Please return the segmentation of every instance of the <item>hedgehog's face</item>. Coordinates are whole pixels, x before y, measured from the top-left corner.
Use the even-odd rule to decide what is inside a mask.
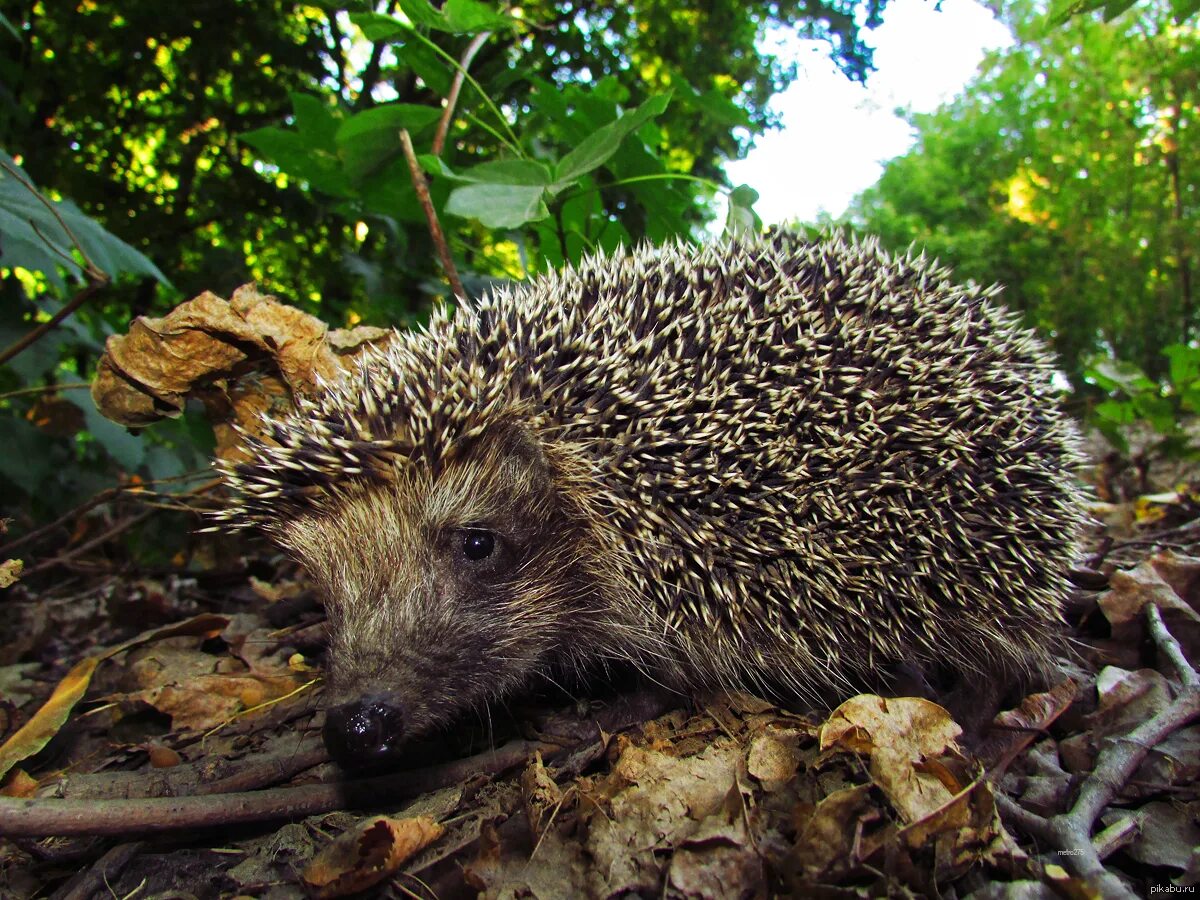
[[[279,539],[296,553],[325,591],[330,627],[329,667],[331,703],[326,726],[326,742],[339,760],[363,764],[387,761],[405,741],[518,687],[536,671],[556,662],[556,649],[569,644],[580,602],[590,592],[577,573],[578,549],[540,449],[512,430],[480,440],[474,450],[436,473],[415,464],[400,469],[394,483],[339,498],[326,509],[280,525]]]

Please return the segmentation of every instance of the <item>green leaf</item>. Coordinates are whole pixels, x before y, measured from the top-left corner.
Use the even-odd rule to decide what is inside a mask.
[[[395,51],[398,61],[409,68],[436,94],[443,97],[449,93],[455,71],[453,67],[430,47],[422,42],[414,40],[397,47]],[[460,110],[465,102],[474,102],[469,91],[465,96],[460,96]]]
[[[539,186],[487,183],[475,183],[458,187],[451,193],[446,206],[446,213],[479,220],[485,226],[491,228],[513,228],[548,217],[549,213],[544,201],[545,188]]]
[[[11,414],[3,417],[5,452],[0,453],[0,477],[5,478],[27,495],[35,495],[60,469],[54,453],[56,442],[23,418]]]
[[[0,267],[18,267],[45,274],[60,291],[66,288],[59,271],[64,269],[74,278],[83,279],[82,267],[75,261],[72,235],[94,264],[111,277],[127,274],[150,276],[165,284],[170,284],[161,271],[143,254],[103,228],[99,223],[84,214],[70,201],[51,201],[43,196],[25,173],[9,155],[0,150],[0,159],[7,168],[0,168]],[[70,231],[65,231],[59,217]],[[46,205],[52,206],[57,216]]]
[[[1172,7],[1173,16],[1177,24],[1181,24],[1199,11],[1200,11],[1200,0],[1174,0]]]
[[[395,37],[409,34],[409,25],[385,14],[373,12],[349,13],[350,22],[362,31],[367,40],[372,42],[389,41]]]
[[[605,164],[617,150],[624,139],[643,124],[661,114],[667,107],[671,97],[669,93],[653,97],[634,110],[624,114],[615,121],[599,129],[582,140],[576,148],[564,156],[557,165],[551,192],[556,193],[586,174]]]
[[[715,88],[711,88],[703,94],[696,93],[693,101],[708,121],[717,122],[729,128],[737,127],[752,128],[753,124],[747,112]]]
[[[511,17],[495,11],[493,5],[480,2],[476,0],[446,0],[443,10],[446,30],[462,34],[473,34],[486,31],[508,30],[517,23]]]
[[[400,0],[400,6],[403,12],[414,25],[427,27],[444,31],[444,24],[442,13],[426,0]]]
[[[455,180],[459,180],[459,176],[447,165],[442,157],[431,154],[418,154],[417,158],[420,166],[425,174],[437,177],[443,177]]]
[[[502,160],[483,163],[458,173],[450,172],[447,167],[442,174],[461,182],[537,186],[548,186],[552,180],[551,172],[547,166],[535,160]]]
[[[331,152],[337,152],[335,137],[341,120],[335,115],[332,107],[319,97],[299,92],[294,92],[290,94],[297,131],[311,146],[321,148]]]
[[[1158,385],[1146,376],[1141,369],[1133,364],[1098,354],[1089,361],[1083,373],[1086,381],[1109,391],[1120,391],[1130,396],[1134,396],[1144,392],[1158,392]]]
[[[1050,26],[1059,26],[1064,24],[1073,17],[1087,13],[1104,6],[1107,0],[1053,0],[1047,12],[1047,21]]]
[[[1200,379],[1200,349],[1178,344],[1165,347],[1162,352],[1169,358],[1169,375],[1171,383],[1176,393],[1182,393],[1195,385]]]
[[[401,152],[399,133],[402,128],[414,133],[435,123],[441,117],[441,109],[429,106],[401,103],[388,103],[353,115],[339,127],[335,139],[342,152],[346,173],[353,179],[361,179]]]
[[[269,126],[239,135],[238,140],[255,149],[263,159],[272,163],[289,175],[307,182],[315,190],[337,197],[347,198],[354,195],[353,186],[343,171],[341,161],[336,153],[313,145],[307,137],[297,132],[273,126]]]
[[[1175,408],[1169,399],[1149,392],[1139,394],[1131,400],[1136,414],[1147,422],[1160,434],[1170,434],[1177,430],[1177,420]]]
[[[440,10],[426,0],[400,0],[401,9],[414,25],[454,34],[473,34],[486,31],[510,30],[517,24],[516,20],[495,10],[494,5],[472,0],[447,0]],[[352,16],[356,25],[360,16]]]
[[[1110,0],[1105,4],[1103,16],[1105,21],[1109,22],[1133,6],[1135,0]]]

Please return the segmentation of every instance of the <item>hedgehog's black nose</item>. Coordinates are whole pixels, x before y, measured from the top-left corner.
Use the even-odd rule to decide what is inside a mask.
[[[378,766],[396,756],[405,735],[403,709],[397,704],[378,697],[369,697],[328,709],[323,730],[323,740],[332,757],[344,767],[357,768]]]

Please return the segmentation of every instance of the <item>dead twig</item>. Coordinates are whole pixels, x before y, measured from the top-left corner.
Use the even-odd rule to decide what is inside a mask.
[[[446,99],[446,105],[436,131],[432,146],[432,153],[436,156],[440,156],[443,150],[448,131],[467,71],[474,57],[490,37],[492,33],[484,31],[475,36],[464,52],[459,65],[455,72],[454,78]]]
[[[48,320],[34,328],[4,350],[0,352],[0,365],[4,364],[27,348],[56,327],[108,283],[107,277],[102,281],[91,281],[74,296],[71,300]]]
[[[100,800],[26,799],[0,797],[0,835],[12,837],[83,835],[120,835],[164,829],[180,830],[302,817],[344,808],[377,808],[383,803],[414,796],[456,784],[478,774],[497,774],[523,765],[538,752],[547,760],[574,753],[615,732],[630,727],[664,712],[671,703],[665,694],[638,692],[602,710],[591,722],[580,742],[566,745],[548,741],[517,740],[469,758],[417,770],[362,779],[248,792],[210,794],[206,792],[253,782],[254,778],[282,774],[275,764],[256,771],[248,780],[242,772],[198,788],[206,793],[198,796]],[[295,754],[299,759],[288,767],[299,766],[320,758],[324,751],[314,750]]]
[[[91,389],[91,382],[75,382],[69,383],[50,384],[24,388],[6,392],[0,393],[0,400],[5,400],[21,396],[59,392],[65,390]]]
[[[452,290],[458,298],[466,299],[466,293],[454,264],[429,193],[427,183],[416,156],[411,137],[406,129],[400,129],[400,139],[409,168],[413,185],[426,216],[432,238],[445,272],[450,282]]]
[[[1123,830],[1120,835],[1103,834],[1093,837],[1092,831],[1104,810],[1130,781],[1150,751],[1172,734],[1200,718],[1200,677],[1184,657],[1179,644],[1166,628],[1156,606],[1147,603],[1146,613],[1151,633],[1161,653],[1170,660],[1180,676],[1184,689],[1165,709],[1126,734],[1110,736],[1098,754],[1092,771],[1082,785],[1075,802],[1070,810],[1048,818],[1032,813],[1002,795],[997,796],[1005,818],[1019,829],[1063,852],[1062,862],[1080,876],[1091,880],[1105,897],[1133,897],[1120,878],[1104,869],[1102,858],[1129,837]]]
[[[59,555],[38,563],[23,574],[22,578],[28,578],[61,565],[112,539],[148,518],[156,511],[152,509],[148,509],[131,517],[121,520],[98,536]]]
[[[121,873],[143,848],[145,842],[136,841],[114,845],[86,870],[79,873],[54,895],[53,900],[87,900],[99,894],[103,895],[109,893],[108,886],[119,877]]]
[[[446,787],[478,773],[497,774],[522,764],[537,750],[549,755],[561,749],[556,744],[528,741],[515,741],[474,757],[421,770],[350,781],[214,795],[106,800],[35,800],[0,797],[0,833],[6,836],[125,835],[149,831],[190,829],[303,817],[344,808],[364,808]]]

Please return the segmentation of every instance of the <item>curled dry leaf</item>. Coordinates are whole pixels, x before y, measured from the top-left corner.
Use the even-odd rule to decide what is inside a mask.
[[[365,327],[331,332],[321,320],[259,292],[252,284],[237,289],[229,301],[207,292],[180,305],[162,318],[138,317],[125,335],[109,336],[91,391],[97,408],[110,419],[130,427],[145,426],[163,418],[180,416],[189,395],[203,400],[216,427],[237,423],[252,428],[259,411],[317,392],[319,380],[335,377],[342,365],[342,358],[372,342],[388,338],[389,330]],[[218,453],[238,443],[229,432],[218,429]]]
[[[317,898],[341,897],[362,891],[378,883],[396,871],[411,856],[436,840],[444,831],[443,826],[428,817],[401,819],[378,817],[365,822],[353,831],[343,835],[318,854],[301,875],[302,880]]]
[[[801,746],[807,735],[798,729],[791,729],[769,726],[751,740],[746,763],[748,773],[760,782],[766,791],[775,791],[782,787],[796,774],[801,762]]]
[[[871,777],[883,791],[906,823],[916,822],[948,803],[953,795],[964,787],[945,767],[935,765],[938,756],[958,752],[955,740],[962,731],[942,706],[919,698],[888,699],[872,695],[859,695],[840,705],[820,729],[821,750],[841,749],[869,756]]]
[[[521,778],[522,803],[530,832],[535,841],[540,838],[544,830],[550,826],[554,815],[563,800],[563,793],[544,765],[539,751],[523,772]]]
[[[870,836],[872,832],[878,831],[886,825],[886,818],[870,797],[870,785],[860,785],[835,791],[820,801],[797,835],[796,848],[796,860],[806,876],[815,881],[853,870],[881,844]]]
[[[1179,592],[1178,587],[1190,598],[1195,592],[1192,588],[1196,578],[1194,560],[1169,554],[1160,554],[1130,570],[1114,572],[1110,577],[1110,589],[1102,594],[1097,601],[1111,628],[1112,638],[1109,643],[1118,647],[1136,648],[1145,636],[1145,606],[1151,602],[1158,607],[1169,630],[1177,638],[1189,658],[1200,654],[1200,615]]]
[[[1026,696],[1017,708],[1000,712],[994,719],[995,728],[977,754],[987,768],[995,777],[1004,772],[1016,757],[1040,736],[1074,701],[1080,691],[1075,681],[1068,678],[1048,691],[1036,693]]]

